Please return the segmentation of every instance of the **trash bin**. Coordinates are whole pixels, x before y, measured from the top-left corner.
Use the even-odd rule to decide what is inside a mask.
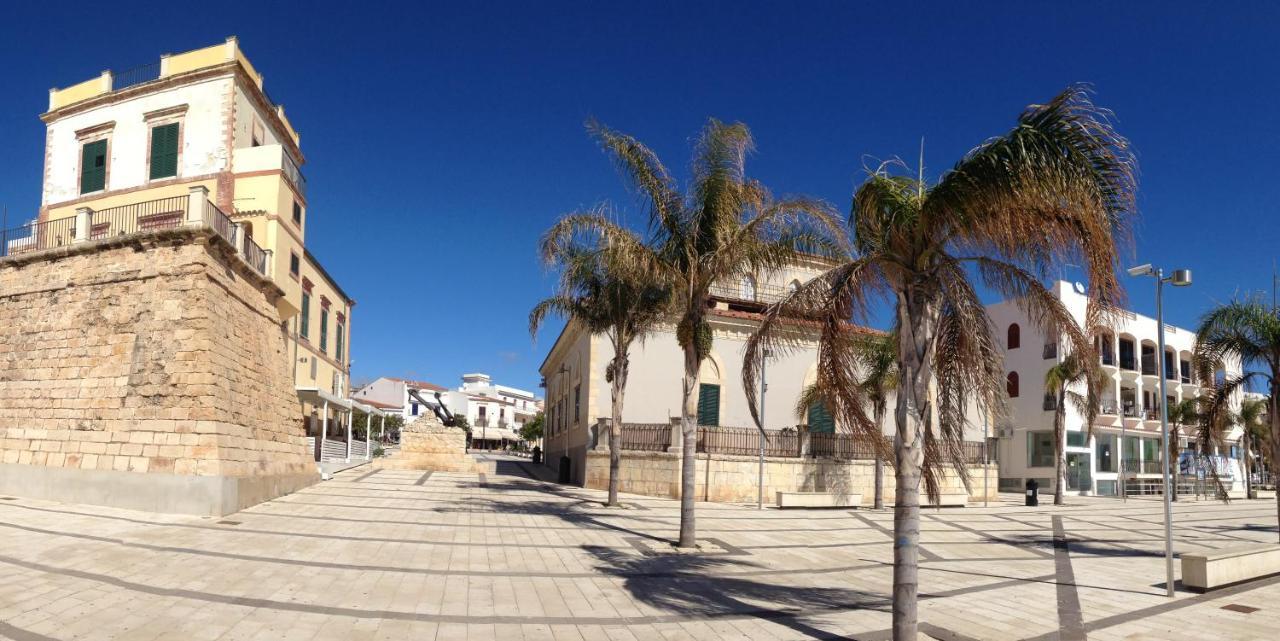
[[[1034,479],[1029,479],[1026,483],[1026,490],[1025,505],[1033,507],[1038,506],[1038,497],[1039,483]]]
[[[537,464],[541,464],[542,460],[542,453],[540,448],[535,446],[532,450],[531,455],[532,463]]]
[[[571,459],[567,456],[561,456],[559,463],[559,469],[558,482],[562,484],[567,484],[571,483],[572,476],[571,473]]]

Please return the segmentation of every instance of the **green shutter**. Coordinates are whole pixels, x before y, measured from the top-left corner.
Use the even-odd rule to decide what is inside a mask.
[[[336,341],[335,356],[339,363],[343,362],[343,357],[345,334],[345,323],[337,323]]]
[[[699,388],[697,421],[700,426],[719,426],[719,410],[720,386],[713,384],[701,384]]]
[[[153,179],[173,177],[177,175],[178,139],[179,125],[176,123],[156,127],[152,129],[151,147],[150,178]]]
[[[300,315],[300,335],[304,338],[308,338],[309,334],[309,311],[310,295],[304,292],[302,296]]]
[[[105,189],[106,158],[107,140],[99,140],[84,144],[82,148],[81,181],[81,194],[99,191]]]
[[[808,419],[809,431],[813,433],[834,433],[834,420],[824,406],[820,403],[815,403],[809,406],[808,415]]]
[[[327,348],[327,327],[328,311],[322,311],[320,329],[320,335],[319,344],[321,352],[326,352]]]

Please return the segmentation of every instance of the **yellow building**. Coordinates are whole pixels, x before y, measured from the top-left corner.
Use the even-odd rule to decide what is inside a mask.
[[[161,56],[156,63],[122,72],[105,71],[99,76],[65,88],[50,90],[48,111],[40,116],[47,126],[40,222],[41,236],[7,243],[6,251],[62,241],[58,229],[80,229],[67,221],[82,217],[92,238],[177,225],[191,202],[204,197],[234,226],[225,231],[248,263],[273,280],[286,293],[279,304],[280,321],[292,340],[294,382],[299,391],[299,415],[308,423],[308,434],[316,435],[322,412],[348,408],[351,318],[354,302],[305,247],[305,233],[310,224],[300,138],[282,108],[265,92],[263,79],[232,37],[222,43],[184,53]],[[341,435],[341,421],[329,421],[331,437]]]

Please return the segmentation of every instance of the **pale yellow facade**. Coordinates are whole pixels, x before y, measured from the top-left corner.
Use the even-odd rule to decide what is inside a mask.
[[[285,116],[283,107],[272,102],[263,89],[263,80],[233,37],[222,43],[183,53],[162,56],[149,75],[103,73],[98,77],[50,92],[50,110],[41,116],[48,128],[40,221],[74,217],[78,210],[98,211],[187,196],[195,185],[206,188],[210,200],[240,228],[240,234],[265,251],[266,273],[285,293],[276,310],[291,339],[291,369],[296,387],[317,389],[344,398],[349,395],[351,325],[354,302],[306,249],[305,232],[309,224],[300,137]],[[173,175],[156,178],[150,166],[156,151],[151,142],[157,126],[178,123],[177,168]],[[100,188],[86,188],[86,145],[105,140],[104,177]],[[300,413],[314,432],[318,409],[300,401]]]

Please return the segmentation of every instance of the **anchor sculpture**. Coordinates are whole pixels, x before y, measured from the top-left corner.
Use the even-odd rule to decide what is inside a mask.
[[[420,403],[430,408],[443,425],[450,427],[457,427],[457,421],[454,414],[451,413],[442,399],[439,391],[435,392],[434,396],[436,403],[431,403],[423,399],[418,390],[412,389],[408,389],[408,394],[414,399]]]

